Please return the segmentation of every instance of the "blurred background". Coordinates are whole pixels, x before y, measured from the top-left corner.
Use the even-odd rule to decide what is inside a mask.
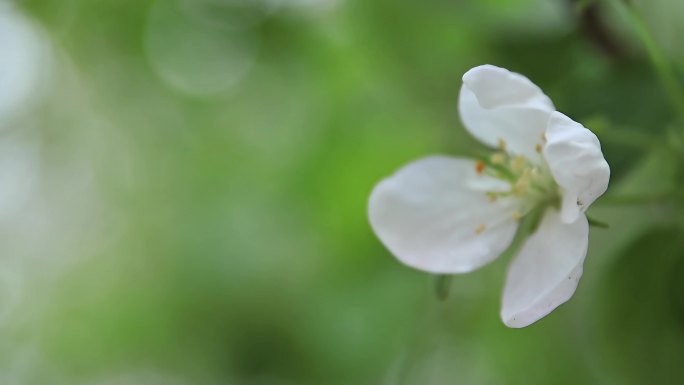
[[[426,0],[0,0],[0,385],[67,385],[522,384],[673,384],[684,380],[684,244],[680,211],[656,199],[640,205],[618,205],[620,194],[656,193],[678,187],[680,160],[661,144],[677,126],[675,114],[633,27],[605,1],[527,0]],[[507,329],[498,318],[499,302],[507,260],[503,258],[472,274],[454,277],[447,300],[436,299],[433,277],[400,265],[382,246],[367,224],[366,203],[373,184],[409,161],[433,153],[466,154],[479,144],[464,132],[456,109],[462,73],[485,62],[526,74],[550,96],[558,108],[598,133],[613,173],[609,193],[592,207],[591,215],[610,224],[610,229],[593,229],[584,276],[573,299],[536,324],[521,330]],[[630,2],[676,72],[684,66],[684,3],[677,0],[635,0]]]

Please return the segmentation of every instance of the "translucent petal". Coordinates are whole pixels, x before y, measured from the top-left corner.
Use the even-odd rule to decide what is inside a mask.
[[[549,116],[555,109],[549,98],[533,83],[526,77],[495,66],[483,65],[469,70],[463,77],[463,85],[461,89],[459,104],[460,115],[466,129],[475,137],[489,146],[499,146],[501,142],[505,143],[506,151],[513,154],[527,156],[532,162],[539,162],[540,156],[537,150],[542,144],[542,134],[546,128]]]
[[[507,326],[518,328],[527,326],[547,315],[557,307],[571,298],[581,277],[588,244],[588,222],[583,214],[574,222],[570,224],[562,222],[559,211],[548,209],[538,229],[525,243],[509,267],[503,294],[501,314],[502,320]]]
[[[517,223],[513,218],[513,214],[519,203],[515,198],[505,198],[490,202],[481,188],[490,182],[492,186],[499,186],[498,181],[476,172],[475,161],[441,156],[431,156],[409,164],[379,183],[372,192],[369,203],[369,219],[374,230],[386,247],[403,263],[414,268],[434,273],[462,273],[471,271],[493,260],[509,246],[517,228]]]
[[[563,191],[562,208],[562,218],[564,222],[570,223],[577,219],[582,212],[601,195],[607,190],[610,174],[610,169],[602,153],[598,138],[588,129],[559,112],[553,112],[549,120],[546,135],[547,142],[543,149],[543,154],[554,178]]]

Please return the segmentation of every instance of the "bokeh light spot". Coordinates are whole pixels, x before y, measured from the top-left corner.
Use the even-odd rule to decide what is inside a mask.
[[[227,91],[236,86],[247,74],[254,64],[257,49],[256,38],[247,31],[241,32],[220,30],[198,24],[187,18],[173,2],[159,1],[152,7],[149,17],[145,39],[146,52],[150,62],[159,75],[168,85],[182,92],[197,96],[207,96]]]

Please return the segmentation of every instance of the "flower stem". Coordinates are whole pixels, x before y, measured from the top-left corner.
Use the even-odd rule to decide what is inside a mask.
[[[652,34],[647,24],[636,11],[632,5],[627,4],[622,0],[608,0],[610,3],[623,18],[626,19],[644,46],[673,107],[683,121],[684,119],[684,94],[673,69],[662,50],[659,46]]]
[[[447,299],[450,291],[451,282],[452,276],[450,275],[437,275],[435,283],[435,293],[437,298],[442,301]]]

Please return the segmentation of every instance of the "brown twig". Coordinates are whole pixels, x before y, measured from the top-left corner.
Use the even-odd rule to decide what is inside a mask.
[[[581,28],[586,37],[602,52],[613,59],[620,60],[624,58],[626,53],[623,47],[617,38],[612,33],[603,20],[601,13],[601,5],[597,2],[593,2],[579,6],[581,0],[569,0],[570,5],[578,16]]]

